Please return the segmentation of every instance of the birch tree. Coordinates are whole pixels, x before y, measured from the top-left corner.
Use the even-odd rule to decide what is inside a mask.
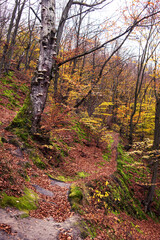
[[[31,91],[22,108],[17,115],[10,125],[8,129],[12,129],[16,127],[21,128],[26,128],[31,130],[32,134],[36,133],[40,123],[42,113],[44,109],[47,97],[48,89],[52,76],[52,70],[54,63],[54,57],[56,53],[55,50],[55,44],[56,40],[55,35],[56,32],[55,27],[55,0],[42,0],[41,5],[41,24],[40,29],[41,27],[40,36],[40,52],[37,67],[31,82]]]
[[[55,26],[55,0],[42,0],[41,5],[41,21],[40,52],[39,59],[38,63],[37,70],[33,79],[32,78],[31,88],[31,92],[30,97],[31,97],[33,121],[32,124],[32,131],[33,133],[37,131],[37,127],[39,126],[41,115],[44,109],[47,97],[48,89],[52,76],[52,69],[54,62],[54,56],[56,55],[55,48],[55,44],[56,40],[55,35],[56,31]]]

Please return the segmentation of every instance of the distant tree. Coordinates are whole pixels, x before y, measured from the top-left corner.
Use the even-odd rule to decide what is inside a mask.
[[[150,27],[148,27],[149,30],[147,35],[143,41],[140,41],[140,48],[142,48],[142,52],[140,52],[138,60],[137,73],[137,78],[135,86],[134,97],[134,99],[132,111],[130,118],[129,129],[129,144],[132,145],[133,141],[133,134],[135,126],[137,123],[138,122],[134,123],[134,117],[137,110],[137,105],[140,100],[141,96],[141,92],[143,85],[145,77],[145,73],[147,68],[147,65],[154,52],[157,48],[158,44],[154,45],[153,40],[156,36],[157,32],[156,29],[152,23]],[[144,45],[144,41],[145,41],[145,45]],[[143,44],[144,46],[143,48]]]
[[[9,44],[8,52],[5,54],[7,55],[6,58],[7,60],[5,64],[5,70],[8,74],[8,71],[10,67],[14,49],[16,43],[16,39],[19,27],[20,22],[22,15],[25,5],[28,0],[23,0],[21,3],[21,0],[19,0],[18,10],[16,19],[15,20],[15,24],[11,39],[10,46]]]
[[[150,211],[150,206],[153,200],[154,195],[157,181],[158,171],[160,160],[159,147],[160,149],[160,96],[159,83],[157,85],[157,81],[159,82],[159,74],[157,70],[157,65],[158,60],[155,53],[155,58],[154,60],[155,64],[153,72],[154,87],[155,93],[156,102],[155,117],[155,122],[154,137],[153,148],[155,151],[153,160],[152,171],[152,176],[151,183],[149,187],[148,193],[145,200],[145,212]]]
[[[12,31],[14,27],[14,22],[16,18],[16,14],[18,9],[19,4],[19,0],[15,0],[14,8],[13,9],[12,14],[8,28],[6,39],[5,44],[3,48],[2,59],[1,57],[0,66],[0,73],[1,75],[2,69],[5,63],[6,57],[8,51],[9,45],[12,35]]]

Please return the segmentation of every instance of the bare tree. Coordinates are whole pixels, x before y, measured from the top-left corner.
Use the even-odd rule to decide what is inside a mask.
[[[14,48],[16,42],[16,38],[19,26],[20,20],[21,19],[23,10],[25,5],[27,1],[28,0],[23,0],[21,4],[21,0],[19,0],[19,5],[17,17],[15,22],[14,31],[13,30],[11,41],[10,46],[7,53],[7,61],[5,65],[5,69],[8,74],[8,71],[10,67],[12,57]]]
[[[11,37],[12,30],[14,26],[14,22],[16,17],[16,13],[19,5],[19,0],[15,0],[14,8],[12,14],[12,15],[8,29],[6,40],[3,50],[3,52],[0,64],[0,75],[2,70],[2,69],[4,65],[6,59],[6,55],[8,50]]]
[[[77,37],[76,44],[76,48],[74,49],[78,49],[79,42],[80,30],[83,18],[91,11],[97,10],[94,8],[105,3],[103,6],[107,5],[113,1],[104,0],[100,1],[95,1],[91,4],[84,3],[84,0],[78,1],[69,0],[66,5],[62,13],[59,23],[56,36],[57,37],[56,46],[56,51],[57,55],[58,55],[60,48],[60,44],[64,28],[66,21],[72,18],[78,17],[79,15],[79,20],[77,23],[77,31],[76,35]],[[54,67],[54,76],[55,74],[54,83],[54,96],[56,99],[57,95],[57,91],[59,74],[59,66],[57,63]],[[69,17],[69,12],[71,12],[71,8],[75,5],[79,5],[79,11],[75,14],[70,14],[70,16]],[[73,73],[76,66],[77,60],[79,58],[74,58],[73,61],[74,65],[72,70],[72,74]],[[77,55],[77,51],[76,50],[75,55]],[[82,9],[85,8],[84,10]]]
[[[151,26],[149,29],[148,36],[147,36],[144,48],[142,49],[142,53],[143,54],[139,55],[137,71],[137,77],[135,89],[134,94],[134,98],[133,109],[130,117],[129,130],[129,144],[132,145],[133,141],[133,135],[135,124],[133,123],[133,119],[137,110],[137,104],[139,100],[141,91],[145,76],[145,74],[148,62],[151,57],[154,53],[154,52],[157,48],[159,44],[159,43],[155,45],[157,46],[152,47],[153,43],[153,39],[154,39],[157,33],[156,29],[152,23]],[[137,125],[137,122],[136,123]]]
[[[29,67],[29,55],[30,49],[33,41],[32,37],[33,39],[33,34],[35,26],[38,13],[39,9],[39,4],[36,12],[36,15],[31,25],[31,19],[30,15],[31,5],[30,0],[29,1],[29,10],[28,19],[28,23],[29,37],[26,49],[25,64],[25,68],[28,69]]]

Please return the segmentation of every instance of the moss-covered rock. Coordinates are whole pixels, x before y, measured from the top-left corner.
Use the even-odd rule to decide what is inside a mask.
[[[14,207],[20,210],[32,210],[37,208],[38,202],[38,198],[37,194],[33,191],[27,188],[25,188],[24,191],[24,195],[18,198],[13,196],[9,196],[5,193],[1,193],[0,206],[3,207],[9,206]]]
[[[83,198],[83,194],[81,189],[79,189],[81,188],[75,185],[76,184],[72,184],[69,195],[69,199],[71,203],[72,207],[72,209],[77,210],[79,209],[79,205],[81,202]]]

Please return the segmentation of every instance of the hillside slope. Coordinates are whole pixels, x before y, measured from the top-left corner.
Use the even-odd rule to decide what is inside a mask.
[[[141,201],[144,197],[144,188],[137,186],[137,177],[141,181],[147,181],[150,177],[146,167],[141,168],[142,164],[141,159],[135,159],[128,157],[119,143],[121,141],[118,133],[106,130],[97,133],[97,132],[83,122],[74,110],[62,104],[55,104],[50,95],[42,118],[41,133],[32,136],[21,129],[15,129],[11,132],[6,130],[6,128],[16,115],[16,112],[22,104],[27,94],[27,89],[24,87],[27,81],[16,74],[8,77],[6,75],[1,82],[1,92],[2,90],[0,121],[0,153],[1,159],[0,192],[1,190],[0,200],[1,206],[6,208],[0,210],[1,212],[0,234],[1,239],[27,239],[44,239],[44,235],[48,234],[47,239],[142,239],[158,239],[160,235],[160,227],[159,223],[155,223],[151,218],[144,213]],[[4,96],[2,89],[9,89],[8,96]],[[14,102],[18,95],[19,104]],[[24,212],[20,212],[11,207],[15,207]],[[41,230],[41,237],[39,234],[38,228]],[[52,228],[57,228],[54,233]],[[156,215],[158,210],[154,210]]]

